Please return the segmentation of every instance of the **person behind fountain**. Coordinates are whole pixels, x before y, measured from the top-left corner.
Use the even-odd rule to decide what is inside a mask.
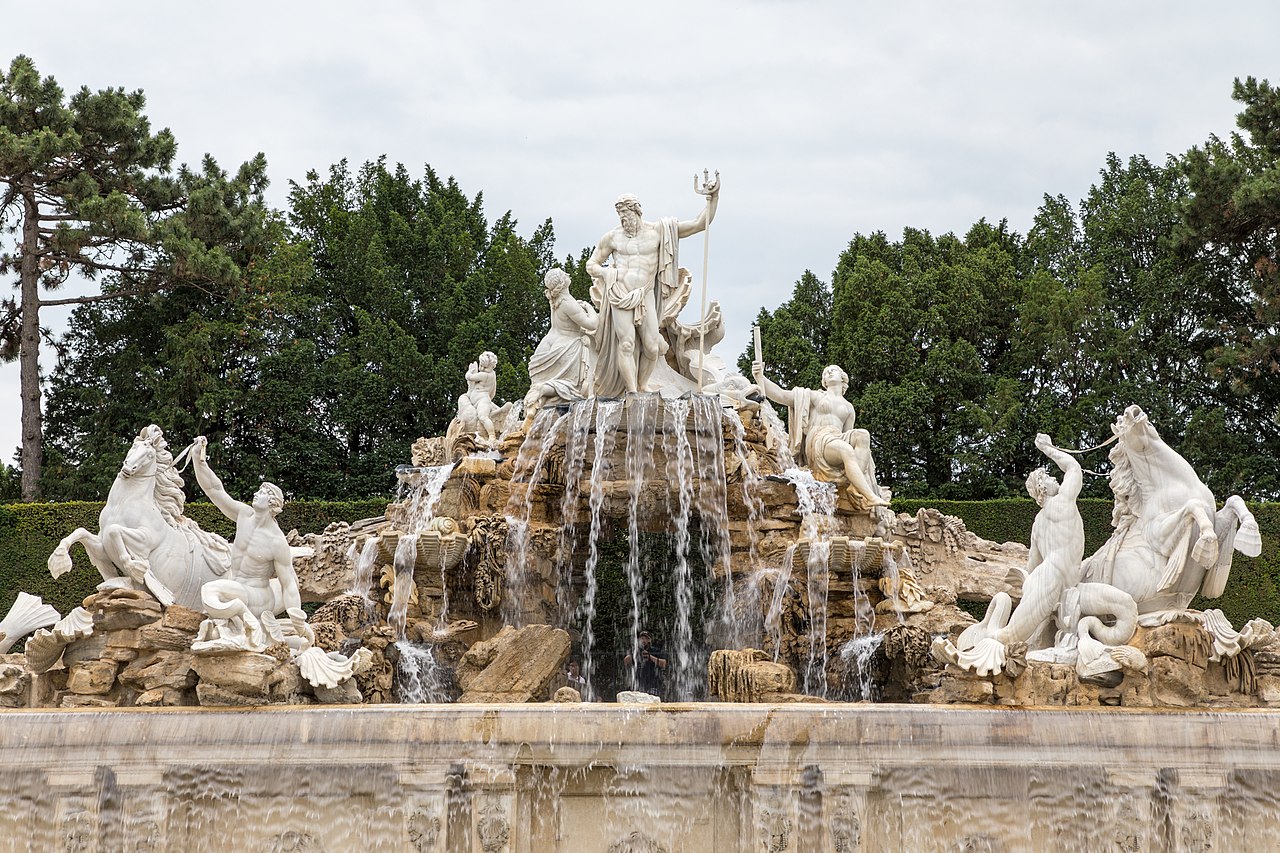
[[[668,664],[667,656],[660,647],[653,645],[651,632],[644,630],[638,633],[638,650],[635,658],[629,653],[624,656],[624,666],[632,671],[637,690],[656,696],[661,696],[664,671]]]
[[[659,358],[663,357],[668,347],[661,330],[680,312],[680,288],[690,286],[679,279],[678,240],[704,231],[713,220],[718,205],[719,181],[713,180],[706,185],[708,203],[696,218],[684,222],[669,217],[656,222],[643,221],[640,201],[632,194],[621,195],[614,204],[621,224],[603,236],[585,266],[592,279],[591,298],[602,314],[595,338],[595,390],[599,396],[620,396],[626,392],[649,391],[649,380]]]
[[[831,481],[845,480],[849,484],[848,492],[855,505],[868,509],[888,506],[889,500],[876,481],[869,434],[866,430],[854,428],[856,413],[854,407],[844,396],[848,388],[848,374],[837,365],[829,365],[822,372],[823,390],[799,388],[785,389],[765,377],[763,362],[758,360],[752,364],[753,377],[767,398],[789,408],[788,424],[792,454],[806,462],[819,477]]]
[[[529,363],[530,390],[525,399],[526,412],[530,413],[548,402],[580,400],[590,393],[591,359],[590,336],[599,326],[599,315],[589,303],[572,298],[569,294],[570,278],[564,270],[554,267],[544,278],[545,292],[551,311],[550,328],[531,356]]]
[[[264,482],[255,494],[251,504],[242,503],[231,497],[207,462],[207,440],[201,436],[193,440],[191,458],[196,480],[213,504],[237,525],[228,577],[206,583],[201,590],[201,598],[210,619],[229,620],[235,634],[242,629],[251,645],[266,646],[259,619],[264,612],[272,617],[286,611],[302,612],[300,594],[291,548],[276,519],[283,506],[283,492],[272,483]],[[217,639],[204,634],[213,633],[202,626],[202,640]]]

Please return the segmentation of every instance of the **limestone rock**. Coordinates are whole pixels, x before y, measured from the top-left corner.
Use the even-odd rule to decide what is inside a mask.
[[[129,589],[109,589],[91,596],[85,600],[85,609],[94,613],[95,631],[105,632],[134,629],[159,620],[162,615],[162,606],[148,592]]]
[[[139,629],[137,637],[140,646],[148,648],[177,651],[189,651],[196,634],[179,628],[166,627],[160,623],[152,623]]]
[[[196,688],[196,692],[200,706],[223,707],[252,707],[267,704],[262,696],[250,696],[231,690],[226,689],[214,683],[201,681]]]
[[[937,704],[990,704],[995,692],[993,683],[988,679],[970,675],[968,673],[958,674],[949,671],[942,679],[940,685],[929,697],[929,702]]]
[[[68,668],[79,662],[99,659],[106,647],[106,637],[98,632],[82,639],[73,641],[65,647],[62,653],[62,661],[64,666]]]
[[[97,661],[83,661],[69,667],[68,688],[73,693],[85,695],[99,695],[109,693],[114,683],[117,671],[117,665],[110,661],[101,660]]]
[[[582,697],[578,690],[572,687],[564,686],[557,689],[551,700],[556,703],[582,703]]]
[[[1260,674],[1257,679],[1258,685],[1258,697],[1261,702],[1272,706],[1280,704],[1280,675],[1268,674],[1264,675]]]
[[[1204,681],[1205,669],[1178,657],[1165,655],[1151,658],[1149,675],[1156,704],[1172,707],[1195,707],[1200,703],[1204,690]]]
[[[355,595],[343,595],[329,601],[318,608],[307,621],[314,626],[323,623],[333,623],[339,626],[346,635],[355,635],[365,626],[365,599]]]
[[[200,678],[200,687],[209,684],[248,695],[264,696],[269,686],[269,679],[281,664],[272,656],[248,651],[217,655],[197,655],[192,658],[192,668]],[[201,704],[208,704],[202,695]]]
[[[1205,669],[1213,645],[1209,636],[1199,624],[1188,622],[1175,622],[1151,628],[1140,628],[1131,644],[1143,651],[1149,659],[1165,656],[1182,660],[1199,669]]]
[[[85,707],[96,708],[119,707],[119,702],[118,698],[106,695],[86,695],[74,693],[66,693],[59,698],[58,707],[67,708],[81,708]]]
[[[201,623],[205,617],[203,613],[189,609],[180,605],[174,604],[165,609],[160,622],[161,627],[189,634],[193,636],[197,634]]]
[[[188,651],[162,650],[133,661],[120,672],[119,679],[125,685],[144,692],[160,689],[187,690],[196,684],[196,676],[192,667],[193,655]]]
[[[356,680],[351,678],[332,688],[321,685],[314,688],[314,693],[317,703],[329,705],[354,704],[360,704],[363,699]]]
[[[766,652],[754,649],[739,650],[719,650],[712,652],[708,665],[708,685],[710,693],[727,702],[754,702],[775,701],[778,695],[796,693],[796,675],[788,665],[774,662]]]
[[[644,705],[661,703],[660,697],[648,693],[637,691],[622,691],[616,695],[616,701],[621,704],[639,704]]]
[[[31,684],[31,676],[25,665],[25,656],[21,654],[0,654],[0,708],[17,708],[26,707],[29,703],[29,692]]]
[[[302,602],[325,602],[351,588],[354,578],[354,564],[347,556],[354,537],[351,525],[344,522],[333,522],[321,533],[302,536],[292,529],[287,536],[289,544],[298,550],[293,562],[298,580]]]
[[[146,707],[160,706],[169,707],[187,706],[197,704],[195,696],[192,692],[166,687],[160,687],[155,689],[145,691],[137,696],[133,703],[137,706]]]
[[[520,702],[541,701],[548,698],[548,688],[554,677],[561,671],[570,651],[571,641],[567,631],[546,625],[530,625],[520,629],[508,626],[489,642],[476,644],[463,658],[458,670],[458,681],[464,691],[460,702]]]

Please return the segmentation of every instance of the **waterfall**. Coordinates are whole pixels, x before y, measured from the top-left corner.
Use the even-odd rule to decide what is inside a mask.
[[[560,625],[570,623],[573,613],[574,549],[578,516],[577,507],[580,494],[580,482],[585,468],[591,430],[595,414],[595,399],[591,398],[571,404],[569,425],[565,446],[564,488],[560,506],[561,529],[558,553],[559,561],[557,568],[557,605]]]
[[[628,396],[627,442],[625,461],[628,483],[628,528],[629,550],[625,569],[631,601],[629,613],[630,647],[633,657],[638,653],[638,636],[643,627],[644,617],[645,580],[641,572],[640,553],[639,505],[645,481],[653,479],[656,422],[656,413],[660,400],[658,394],[639,394]],[[637,685],[630,683],[630,689],[637,689]],[[634,679],[634,671],[627,676]]]
[[[450,698],[447,681],[430,646],[409,643],[402,640],[394,644],[398,654],[394,676],[394,692],[402,704],[416,704],[450,702]]]
[[[444,487],[455,466],[451,463],[445,465],[420,469],[415,474],[416,481],[412,487],[408,510],[409,518],[407,533],[416,533],[425,530],[434,519],[434,512]]]
[[[826,666],[827,656],[827,623],[830,580],[828,567],[830,548],[829,532],[833,523],[838,494],[834,484],[818,481],[810,471],[790,467],[782,474],[795,486],[801,523],[800,538],[808,541],[806,568],[809,609],[808,649],[801,687],[805,693],[826,697],[828,689]],[[780,613],[782,601],[781,595],[775,589],[775,599]],[[794,548],[788,551],[787,566],[791,565],[794,555]]]
[[[375,536],[370,536],[365,539],[356,563],[353,584],[350,592],[364,599],[367,610],[371,609],[373,604],[372,594],[373,572],[378,553],[379,539]]]
[[[666,400],[664,418],[664,449],[666,457],[666,476],[669,492],[673,486],[678,503],[670,508],[669,515],[673,526],[675,617],[668,654],[674,656],[674,662],[669,657],[669,681],[674,687],[673,696],[680,699],[689,699],[699,674],[693,671],[693,637],[691,619],[692,599],[692,581],[688,558],[690,542],[689,528],[694,498],[694,467],[693,452],[688,439],[689,399]],[[633,630],[632,647],[634,655],[639,645]]]
[[[599,543],[603,532],[604,484],[611,467],[609,460],[616,445],[617,435],[623,409],[623,400],[597,400],[596,408],[597,412],[589,499],[590,513],[590,540],[588,558],[584,569],[585,589],[579,611],[583,626],[581,639],[583,658],[582,674],[591,692],[594,681],[594,625],[597,585],[595,573],[600,558]],[[584,696],[589,702],[594,696]]]
[[[414,570],[417,556],[418,534],[403,534],[398,541],[393,561],[394,571],[394,585],[393,598],[387,621],[397,639],[403,639],[405,634],[407,611],[414,583]]]
[[[846,667],[846,692],[848,692],[848,676],[852,674],[858,686],[858,699],[871,702],[874,698],[874,675],[871,669],[871,663],[880,647],[885,636],[881,633],[867,633],[852,638],[840,648],[840,656]]]
[[[555,437],[565,418],[553,407],[544,407],[538,411],[518,454],[513,471],[511,496],[506,507],[507,536],[505,545],[506,563],[506,588],[502,601],[502,614],[504,623],[518,628],[524,626],[523,607],[526,568],[528,563],[529,525],[532,512],[534,491],[550,450],[555,446]],[[526,484],[522,492],[515,485],[522,482]]]
[[[714,582],[717,569],[723,572],[722,586],[723,594],[716,627],[722,644],[736,647],[735,596],[727,502],[728,494],[724,454],[724,439],[722,425],[722,410],[719,395],[694,395],[691,399],[694,433],[694,472],[698,479],[698,486],[695,492],[695,511],[699,520],[699,546],[708,579]],[[705,652],[694,664],[705,673]]]

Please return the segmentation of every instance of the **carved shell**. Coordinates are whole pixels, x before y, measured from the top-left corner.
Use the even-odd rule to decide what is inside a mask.
[[[44,604],[41,598],[21,591],[8,613],[0,623],[0,654],[7,653],[16,642],[37,629],[51,626],[58,622],[60,617],[56,609],[49,605]]]
[[[312,646],[300,653],[296,659],[302,676],[314,687],[322,687],[334,688],[349,679],[353,672],[353,661],[337,653],[327,653],[318,647]]]

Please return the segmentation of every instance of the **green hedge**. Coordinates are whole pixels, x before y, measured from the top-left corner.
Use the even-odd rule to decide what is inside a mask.
[[[79,526],[97,532],[102,502],[66,502],[62,503],[12,504],[0,506],[0,618],[6,613],[21,590],[39,596],[64,614],[82,602],[102,580],[100,574],[90,563],[82,547],[73,547],[74,569],[55,581],[48,573],[47,560],[59,541]],[[319,532],[334,521],[352,521],[381,515],[389,504],[385,498],[356,501],[296,501],[287,503],[277,520],[283,530],[297,529],[303,533]],[[230,538],[234,532],[234,525],[209,503],[187,503],[186,514],[204,528]]]
[[[1262,538],[1263,553],[1253,560],[1236,552],[1229,581],[1222,597],[1213,600],[1197,599],[1192,606],[1201,609],[1220,608],[1238,629],[1251,618],[1260,617],[1280,625],[1280,503],[1249,504],[1257,520]],[[902,499],[893,501],[892,508],[898,512],[915,513],[920,507],[931,507],[964,520],[967,528],[983,538],[998,542],[1013,541],[1027,543],[1038,506],[1030,499],[1008,499],[981,501],[955,501]],[[1110,537],[1112,501],[1097,499],[1079,499],[1078,504],[1085,527],[1086,554],[1092,553]]]

